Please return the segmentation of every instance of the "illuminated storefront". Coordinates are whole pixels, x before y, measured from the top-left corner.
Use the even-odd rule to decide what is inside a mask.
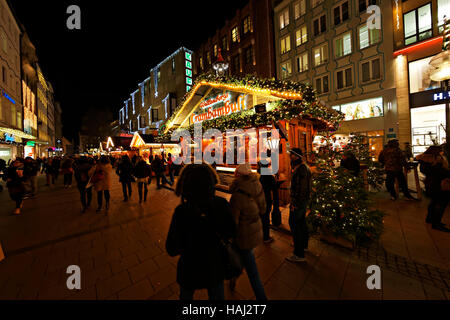
[[[332,107],[332,108],[345,114],[345,119],[341,127],[332,137],[336,138],[335,144],[335,148],[344,148],[350,140],[351,136],[356,134],[366,136],[373,158],[377,159],[379,154],[382,150],[386,140],[397,137],[393,126],[385,122],[385,109],[389,110],[392,103],[387,103],[383,97],[377,97],[338,105]],[[314,142],[314,147],[319,148],[323,141],[320,136]],[[391,127],[387,129],[388,134],[385,134],[386,126]]]

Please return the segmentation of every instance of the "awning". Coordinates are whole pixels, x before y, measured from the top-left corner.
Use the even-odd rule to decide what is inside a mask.
[[[8,128],[4,127],[0,127],[0,132],[4,132],[8,134],[13,135],[24,139],[33,140],[37,138],[33,136],[16,129]]]

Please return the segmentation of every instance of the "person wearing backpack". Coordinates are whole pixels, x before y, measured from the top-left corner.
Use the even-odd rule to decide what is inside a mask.
[[[208,164],[190,164],[181,171],[174,193],[181,198],[181,204],[176,208],[172,218],[166,242],[166,250],[171,257],[180,256],[177,268],[177,282],[180,287],[180,300],[193,300],[195,290],[208,289],[209,300],[224,300],[225,259],[222,251],[221,240],[227,241],[235,236],[235,224],[231,212],[230,206],[226,199],[219,197],[215,195],[215,187],[219,180],[214,170]]]
[[[251,167],[249,163],[238,166],[235,172],[235,178],[230,187],[231,196],[230,203],[234,219],[237,226],[237,234],[234,241],[238,248],[245,269],[257,300],[267,300],[263,285],[259,275],[254,254],[254,248],[263,243],[263,228],[261,218],[266,212],[266,203],[264,190],[259,180],[259,175],[252,172]],[[229,283],[233,291],[235,282],[234,280]]]
[[[135,168],[134,169],[133,175],[136,177],[138,186],[139,202],[141,204],[143,198],[145,203],[146,202],[148,193],[148,180],[151,174],[151,168],[149,164],[143,159],[141,157],[136,161],[138,161]],[[143,188],[144,190],[144,198],[143,195]]]

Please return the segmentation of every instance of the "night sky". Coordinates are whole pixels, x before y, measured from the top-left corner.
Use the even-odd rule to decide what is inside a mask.
[[[248,2],[244,0],[231,0],[217,1],[205,0],[183,1],[143,1],[131,0],[118,2],[95,0],[70,1],[62,0],[12,0],[11,3],[18,18],[25,27],[37,50],[38,59],[45,76],[52,84],[55,91],[56,100],[62,102],[64,135],[70,139],[77,137],[82,115],[90,108],[107,108],[113,111],[115,120],[125,99],[138,88],[138,84],[149,76],[149,70],[181,46],[194,50],[218,29],[225,25],[226,19],[230,19],[236,14],[236,9],[244,6]],[[65,12],[71,4],[79,5],[81,9],[81,30],[68,30],[65,24],[69,15]]]

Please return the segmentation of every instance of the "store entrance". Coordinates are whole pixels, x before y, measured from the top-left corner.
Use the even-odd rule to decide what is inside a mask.
[[[429,106],[424,107],[414,108],[411,109],[411,121],[412,143],[413,153],[414,157],[426,151],[429,146],[436,144],[440,145],[444,143],[446,138],[445,127],[445,104]]]

